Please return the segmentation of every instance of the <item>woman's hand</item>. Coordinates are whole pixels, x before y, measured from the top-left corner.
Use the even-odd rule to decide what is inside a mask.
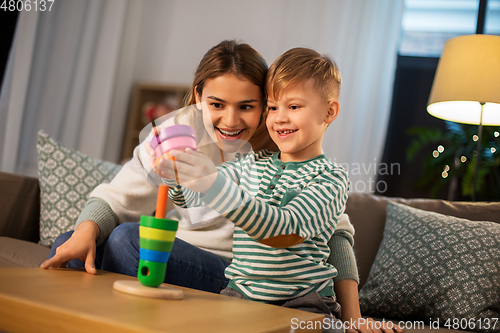
[[[178,181],[178,183],[186,188],[203,194],[207,192],[214,183],[218,175],[218,171],[212,161],[207,157],[199,152],[187,149],[183,152],[177,150],[173,150],[168,153],[174,158],[172,159],[164,159],[157,165],[156,170],[159,175],[164,178]]]
[[[56,254],[51,258],[46,261],[40,266],[43,270],[51,267],[55,267],[59,268],[66,267],[68,261],[74,259],[79,259],[85,263],[85,268],[88,273],[93,274],[97,273],[95,266],[96,246],[96,240],[98,239],[100,232],[98,225],[94,221],[87,220],[80,223],[70,238],[64,243],[56,249]]]
[[[359,318],[355,320],[350,320],[346,328],[346,333],[358,333],[356,332],[365,333],[382,333],[404,332],[404,330],[400,328],[397,324],[391,322],[383,321],[377,321],[371,318]]]
[[[337,296],[337,300],[340,304],[342,308],[341,320],[346,324],[345,329],[346,333],[385,333],[402,332],[404,331],[395,324],[384,321],[383,322],[377,321],[371,318],[362,318],[360,310],[358,292],[358,285],[357,281],[350,279],[343,279],[335,282],[334,286],[335,292]]]
[[[148,163],[150,170],[155,170],[154,161],[155,163],[156,155],[154,150],[151,146],[151,140],[147,141],[143,141],[145,142],[143,144],[149,157]],[[158,133],[158,131],[157,127],[153,127],[151,130],[153,137],[157,135]]]

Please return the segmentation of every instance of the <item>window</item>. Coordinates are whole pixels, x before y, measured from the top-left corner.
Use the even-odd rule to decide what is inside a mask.
[[[489,34],[500,35],[500,0],[489,0],[487,6],[485,21],[485,28],[484,33]]]
[[[422,179],[423,167],[420,161],[437,147],[431,145],[421,150],[413,162],[407,161],[405,154],[413,139],[407,134],[407,130],[414,127],[424,127],[448,131],[445,122],[428,114],[426,110],[428,100],[439,58],[448,39],[465,34],[474,34],[482,29],[485,34],[500,35],[500,0],[406,0],[403,15],[401,40],[394,84],[392,107],[384,152],[382,159],[382,165],[400,164],[400,173],[396,175],[379,175],[377,182],[385,181],[387,190],[383,193],[376,193],[386,196],[412,198],[435,196],[442,199],[463,200],[470,199],[447,183],[451,190],[443,187],[439,193],[431,194],[431,186],[415,188],[415,179]],[[498,200],[498,195],[486,189],[481,195],[486,200]]]
[[[460,35],[469,34],[475,34],[476,28],[479,4],[479,0],[405,0],[405,5],[402,22],[402,29],[403,33],[400,45],[399,54],[403,56],[440,57],[442,51],[447,40]],[[490,0],[489,4],[489,8],[493,15],[489,15],[488,23],[492,29],[499,29],[500,22],[498,22],[500,0]]]

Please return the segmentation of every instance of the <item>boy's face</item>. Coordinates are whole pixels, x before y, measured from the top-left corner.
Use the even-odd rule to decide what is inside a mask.
[[[280,149],[281,153],[280,158],[282,162],[299,161],[304,161],[316,157],[322,153],[322,141],[323,135],[328,125],[337,117],[339,110],[339,104],[337,100],[329,101],[325,100],[314,88],[313,81],[309,80],[295,86],[288,88],[281,92],[278,100],[274,100],[274,97],[270,95],[268,102],[268,112],[266,123],[270,136]]]

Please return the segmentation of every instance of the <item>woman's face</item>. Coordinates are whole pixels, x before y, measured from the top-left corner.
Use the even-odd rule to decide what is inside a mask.
[[[262,104],[263,100],[260,88],[248,80],[244,79],[242,80],[231,74],[226,74],[216,78],[207,80],[204,85],[201,96],[196,95],[196,100],[199,108],[201,102],[201,107],[203,111],[203,121],[208,132],[214,141],[217,140],[222,150],[230,152],[235,152],[252,137],[258,127],[263,105]]]

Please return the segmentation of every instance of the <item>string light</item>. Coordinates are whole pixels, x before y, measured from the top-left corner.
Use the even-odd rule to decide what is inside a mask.
[[[448,176],[448,172],[447,171],[443,171],[442,174],[442,178],[447,178]]]
[[[450,170],[450,169],[449,165],[445,165],[444,170],[445,172],[446,170],[446,172]]]
[[[497,131],[495,131],[494,134],[495,137],[499,137],[500,135],[500,133]]]
[[[476,135],[473,136],[473,141],[478,141],[479,137]]]
[[[444,146],[440,145],[437,147],[437,149],[439,153],[443,153],[444,151]]]
[[[495,147],[491,147],[490,151],[491,149],[491,153],[495,153],[496,152],[496,148]]]
[[[460,156],[462,157],[460,159],[462,163],[465,163],[467,160],[468,159],[464,156]]]
[[[439,152],[436,150],[434,150],[433,153],[433,157],[436,158],[439,156]]]

